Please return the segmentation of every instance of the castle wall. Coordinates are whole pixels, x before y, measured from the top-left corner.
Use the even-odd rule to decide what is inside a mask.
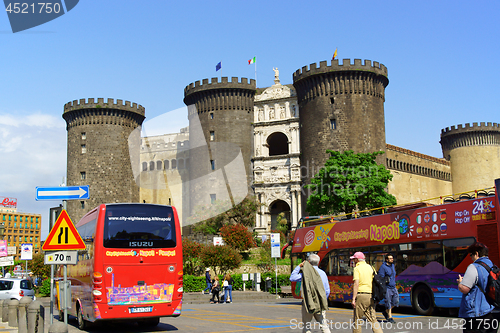
[[[339,151],[352,150],[356,153],[365,153],[377,151],[385,151],[386,146],[385,137],[384,103],[385,95],[385,88],[388,84],[387,68],[377,62],[372,63],[368,59],[362,64],[360,59],[355,59],[352,65],[349,59],[344,59],[341,66],[337,60],[333,60],[330,67],[325,60],[318,65],[312,64],[296,71],[293,76],[294,86],[297,92],[300,114],[300,126],[301,168],[308,171],[302,174],[303,185],[309,184],[311,179],[325,163],[329,156],[326,149]],[[385,159],[379,155],[376,162],[385,164]],[[303,211],[307,198],[303,197]]]
[[[189,108],[189,126],[191,147],[190,192],[191,207],[192,211],[204,205],[209,205],[216,200],[225,202],[230,206],[240,201],[248,194],[251,184],[251,159],[253,155],[253,112],[255,88],[255,81],[242,78],[241,82],[234,76],[229,83],[228,77],[222,77],[220,83],[218,78],[212,78],[210,82],[206,79],[192,83],[185,88],[185,95],[184,102]],[[244,169],[239,170],[240,163]]]
[[[454,149],[450,151],[451,170],[453,177],[453,193],[459,193],[479,189],[494,187],[494,180],[500,178],[500,146],[485,146],[463,147]]]
[[[388,192],[396,197],[398,204],[404,204],[441,196],[453,193],[452,188],[450,163],[446,160],[433,157],[388,144],[387,145],[386,154],[387,162],[387,166],[393,176],[392,180],[388,186]],[[432,203],[438,204],[440,200],[434,200]]]
[[[101,97],[95,102],[92,97],[87,101],[83,99],[67,103],[64,108],[63,116],[67,124],[67,186],[89,185],[89,199],[83,201],[70,199],[67,203],[67,212],[75,225],[88,211],[103,203],[126,202],[139,202],[139,187],[136,182],[133,174],[131,162],[134,157],[129,154],[129,141],[140,141],[139,132],[133,130],[140,126],[145,117],[145,111],[142,106],[126,101],[124,105],[121,100],[108,99],[106,103]],[[131,133],[134,138],[130,138]]]
[[[453,180],[453,193],[460,193],[476,189],[487,188],[493,186],[495,178],[500,178],[500,124],[491,122],[487,123],[483,122],[479,123],[468,124],[455,126],[441,130],[441,144],[443,152],[443,156],[450,161]]]
[[[184,221],[185,212],[189,212],[189,201],[187,197],[189,190],[189,168],[190,164],[189,155],[189,133],[186,129],[182,129],[180,133],[171,134],[142,138],[141,149],[140,202],[151,203],[176,206],[181,227]]]

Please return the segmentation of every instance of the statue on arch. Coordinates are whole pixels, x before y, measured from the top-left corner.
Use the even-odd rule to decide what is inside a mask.
[[[273,70],[275,74],[275,78],[274,81],[277,85],[280,82],[279,77],[279,71],[277,67],[275,69],[273,66]]]

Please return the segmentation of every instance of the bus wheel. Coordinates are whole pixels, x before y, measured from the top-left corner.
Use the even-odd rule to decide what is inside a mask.
[[[415,310],[421,315],[431,315],[434,309],[434,305],[432,293],[427,286],[419,286],[413,291],[412,300],[412,305]]]
[[[83,312],[81,308],[82,307],[78,307],[77,317],[78,323],[78,327],[80,330],[84,330],[86,329],[88,325],[83,316]]]

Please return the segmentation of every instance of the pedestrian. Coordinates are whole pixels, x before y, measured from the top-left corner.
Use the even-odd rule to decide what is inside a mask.
[[[354,322],[353,333],[361,333],[363,322],[362,318],[364,314],[366,321],[371,323],[371,328],[374,333],[383,333],[379,323],[376,318],[375,305],[372,296],[372,282],[374,273],[374,269],[365,262],[365,255],[361,252],[356,252],[350,259],[354,260],[355,266],[353,274],[353,290],[352,305],[354,309]]]
[[[382,264],[378,272],[381,277],[385,277],[387,280],[387,289],[385,297],[385,308],[383,312],[382,312],[386,320],[391,323],[395,323],[395,321],[392,317],[392,310],[395,306],[399,306],[399,295],[396,287],[395,280],[396,273],[393,254],[388,253],[385,258],[385,263]]]
[[[463,330],[464,333],[475,332],[496,332],[498,328],[499,324],[497,316],[493,313],[494,307],[488,303],[483,291],[485,290],[489,273],[482,265],[483,263],[491,268],[493,265],[492,261],[488,258],[488,250],[487,246],[480,242],[476,242],[468,247],[468,252],[473,262],[467,268],[463,277],[459,275],[457,280],[459,291],[463,293],[459,309],[459,317],[465,319]]]
[[[219,277],[216,275],[213,281],[212,288],[212,297],[210,301],[210,303],[218,303],[220,302],[219,293],[221,291],[219,281]],[[217,302],[215,302],[215,297],[217,297]]]
[[[234,282],[230,274],[226,274],[223,284],[224,291],[224,295],[222,301],[223,302],[228,303],[232,303],[232,286]],[[228,297],[229,294],[229,299]]]
[[[307,260],[298,265],[292,272],[290,278],[290,282],[295,282],[302,281],[301,285],[302,307],[302,317],[303,333],[310,332],[314,325],[312,321],[313,317],[318,322],[323,333],[330,333],[328,322],[326,318],[326,311],[328,308],[328,297],[330,294],[330,289],[328,279],[326,273],[318,267],[320,259],[318,255],[314,254],[310,254]]]
[[[206,292],[208,289],[208,293],[210,293],[212,288],[211,278],[210,273],[210,268],[206,268],[205,276],[206,278],[206,287],[202,292],[202,294],[205,294],[205,290]]]

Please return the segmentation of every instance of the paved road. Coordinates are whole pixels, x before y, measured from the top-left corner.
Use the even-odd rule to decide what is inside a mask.
[[[197,332],[208,333],[223,332],[227,333],[261,331],[266,333],[303,332],[300,325],[301,311],[301,303],[293,300],[279,300],[275,302],[248,303],[244,304],[235,302],[231,304],[190,304],[184,306],[181,316],[176,318],[162,318],[160,323],[156,328],[145,330],[135,323],[112,324],[90,328],[87,332],[96,333],[109,332],[113,333],[160,332]],[[458,326],[458,318],[451,318],[444,314],[432,316],[419,316],[412,314],[410,310],[402,309],[393,315],[396,321],[397,326],[390,327],[384,323],[383,332],[403,333],[416,332],[428,333],[437,332],[458,333],[463,331]],[[353,314],[351,309],[346,306],[339,308],[331,308],[326,314],[333,332],[353,332],[349,325]],[[69,333],[79,332],[75,318],[70,318]],[[0,332],[15,333],[15,329],[10,329],[3,322],[0,326]],[[371,329],[363,328],[363,333],[372,331]],[[313,329],[312,332],[320,332],[320,329]],[[379,314],[378,320],[382,321],[383,317]],[[49,332],[47,324],[44,332]]]

